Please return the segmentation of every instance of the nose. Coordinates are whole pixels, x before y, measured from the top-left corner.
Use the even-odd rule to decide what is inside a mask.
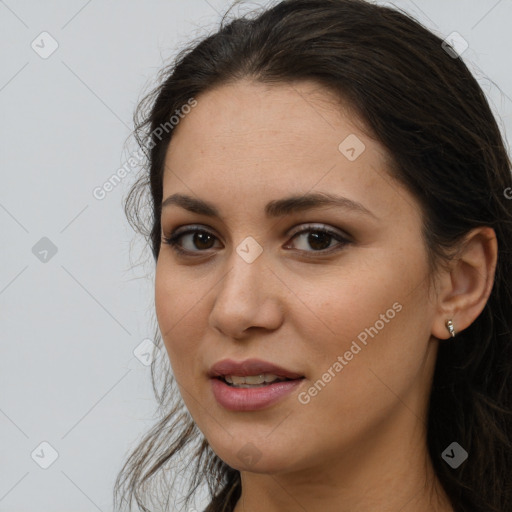
[[[212,309],[209,318],[210,326],[229,338],[242,339],[255,329],[275,330],[283,323],[283,307],[280,295],[286,287],[268,266],[263,252],[257,259],[250,263],[244,260],[237,252],[233,251],[227,272],[214,289],[216,294]]]

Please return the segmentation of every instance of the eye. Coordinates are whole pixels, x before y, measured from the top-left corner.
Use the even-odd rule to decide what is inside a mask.
[[[194,252],[204,252],[204,249],[210,249],[211,247],[210,241],[217,238],[213,234],[206,230],[195,227],[191,227],[184,230],[176,230],[168,237],[162,235],[162,242],[171,246],[172,249],[179,254],[187,255]],[[189,244],[188,248],[183,248],[181,241],[182,238],[192,235],[192,240],[189,239]],[[195,251],[192,249],[194,246],[199,247],[200,251]]]
[[[313,225],[294,233],[292,239],[298,238],[303,240],[303,247],[308,246],[314,249],[312,252],[306,249],[299,249],[300,251],[308,253],[315,252],[330,253],[341,249],[352,241],[338,232],[327,228],[322,225]],[[330,245],[333,240],[337,241],[339,244]]]
[[[298,249],[301,253],[331,253],[338,250],[351,243],[349,239],[338,232],[327,228],[322,225],[318,226],[310,226],[292,234],[292,240],[296,238],[302,239],[302,247],[309,245],[314,250]],[[197,227],[190,227],[186,229],[173,231],[170,236],[162,236],[162,242],[170,246],[177,253],[182,255],[195,257],[194,253],[200,253],[212,248],[212,243],[218,238],[207,230]],[[188,246],[181,241],[191,236],[188,240]],[[338,244],[331,245],[333,238]]]

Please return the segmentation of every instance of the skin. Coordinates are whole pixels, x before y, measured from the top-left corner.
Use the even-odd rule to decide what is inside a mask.
[[[494,230],[483,227],[471,233],[459,257],[430,284],[426,250],[421,234],[421,211],[415,198],[387,173],[385,148],[369,137],[351,109],[338,103],[329,92],[313,82],[267,86],[245,80],[216,88],[196,98],[199,104],[177,125],[166,158],[162,197],[182,193],[211,202],[220,210],[221,218],[209,218],[170,204],[162,210],[162,233],[168,237],[177,227],[198,224],[213,235],[201,240],[184,234],[180,245],[194,254],[178,256],[170,245],[162,244],[156,267],[155,294],[157,319],[173,370],[188,411],[218,456],[242,474],[242,493],[235,512],[269,511],[348,512],[454,512],[433,472],[426,445],[426,413],[439,342],[450,338],[444,321],[452,318],[457,333],[469,326],[484,308],[492,286],[497,250]],[[227,357],[240,361],[251,356],[269,361],[306,376],[299,389],[264,411],[230,412],[215,401],[207,373],[212,364]],[[336,194],[363,204],[373,215],[336,207],[322,208],[270,219],[263,214],[267,201],[315,191]],[[306,405],[298,401],[298,393],[306,391],[346,352],[360,333],[377,322],[397,302],[403,307],[364,346]],[[320,244],[308,243],[308,233],[292,236],[312,222],[350,236],[344,245],[329,237]],[[339,143],[353,133],[365,144],[365,150],[352,162],[338,150]],[[247,263],[235,250],[248,235],[254,238],[264,250],[252,263]],[[252,460],[237,455],[241,448],[253,454]],[[334,252],[320,251],[325,247],[340,249]]]

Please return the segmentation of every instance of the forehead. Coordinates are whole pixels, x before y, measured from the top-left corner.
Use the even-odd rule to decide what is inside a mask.
[[[332,92],[313,82],[287,83],[270,85],[245,80],[220,86],[204,93],[197,98],[198,105],[181,122],[176,129],[171,144],[171,150],[185,139],[188,143],[192,134],[198,150],[206,149],[210,150],[221,144],[224,151],[249,154],[257,151],[260,157],[271,156],[276,157],[276,150],[289,147],[296,151],[286,156],[293,157],[299,148],[304,155],[311,153],[305,144],[306,140],[312,140],[318,149],[314,156],[323,151],[330,153],[337,151],[338,139],[355,131],[356,117],[349,112],[348,107],[336,99]]]
[[[175,130],[167,152],[164,176],[164,198],[175,192],[218,198],[221,202],[240,202],[243,197],[244,206],[265,204],[270,199],[313,191],[334,192],[372,205],[371,209],[385,215],[398,206],[397,201],[404,193],[389,175],[386,166],[386,152],[378,142],[370,138],[351,109],[336,99],[330,91],[313,82],[272,85],[243,81],[218,87],[197,97],[197,106],[181,120]]]

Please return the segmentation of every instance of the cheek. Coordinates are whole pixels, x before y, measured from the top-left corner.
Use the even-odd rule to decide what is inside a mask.
[[[202,336],[201,301],[204,295],[201,291],[201,287],[185,281],[182,274],[174,269],[168,268],[159,261],[156,268],[155,281],[155,309],[158,323],[164,344],[166,348],[173,370],[177,377],[187,378],[191,373],[192,368],[191,361],[197,356],[198,344]]]
[[[178,284],[176,279],[171,277],[172,274],[164,270],[161,255],[157,263],[155,277],[155,310],[160,331],[165,342],[168,334],[179,317],[181,312],[180,310],[181,306],[177,299]]]
[[[381,254],[375,254],[375,261],[371,262],[369,258],[363,262],[345,260],[342,271],[327,273],[320,278],[312,278],[308,276],[295,284],[300,301],[297,301],[297,310],[292,316],[294,321],[301,322],[297,327],[301,334],[301,339],[308,341],[308,351],[313,349],[318,356],[327,362],[326,356],[332,359],[333,354],[341,355],[350,348],[352,341],[357,340],[363,348],[364,342],[372,338],[372,334],[382,338],[391,333],[393,324],[399,324],[404,314],[396,310],[402,309],[413,286],[414,279],[411,275],[411,269],[395,263],[386,263]],[[295,314],[302,309],[302,315]]]
[[[293,317],[301,323],[296,327],[302,334],[301,339],[308,340],[307,350],[315,356],[314,372],[322,374],[341,356],[347,353],[348,364],[346,368],[353,367],[350,373],[359,380],[367,378],[369,365],[387,361],[406,361],[409,356],[413,362],[424,349],[429,337],[428,325],[430,313],[428,309],[426,279],[427,266],[420,245],[416,254],[392,251],[387,254],[378,251],[359,261],[346,260],[344,268],[351,270],[335,276],[327,274],[321,280],[303,280],[300,289],[303,315]],[[360,375],[355,373],[355,368],[365,368]]]
[[[299,328],[310,342],[307,352],[311,357],[308,364],[312,370],[310,378],[311,386],[302,400],[310,400],[310,405],[305,405],[305,412],[314,423],[314,414],[320,410],[329,411],[333,418],[332,426],[337,424],[336,418],[351,418],[351,422],[360,428],[369,423],[369,417],[375,414],[375,419],[383,414],[409,392],[417,379],[422,380],[423,365],[430,335],[429,326],[430,313],[427,301],[427,284],[424,278],[426,266],[390,258],[387,262],[381,258],[380,264],[347,274],[336,286],[331,283],[323,288],[324,292],[315,302],[311,290],[308,304],[315,314],[303,319]]]

